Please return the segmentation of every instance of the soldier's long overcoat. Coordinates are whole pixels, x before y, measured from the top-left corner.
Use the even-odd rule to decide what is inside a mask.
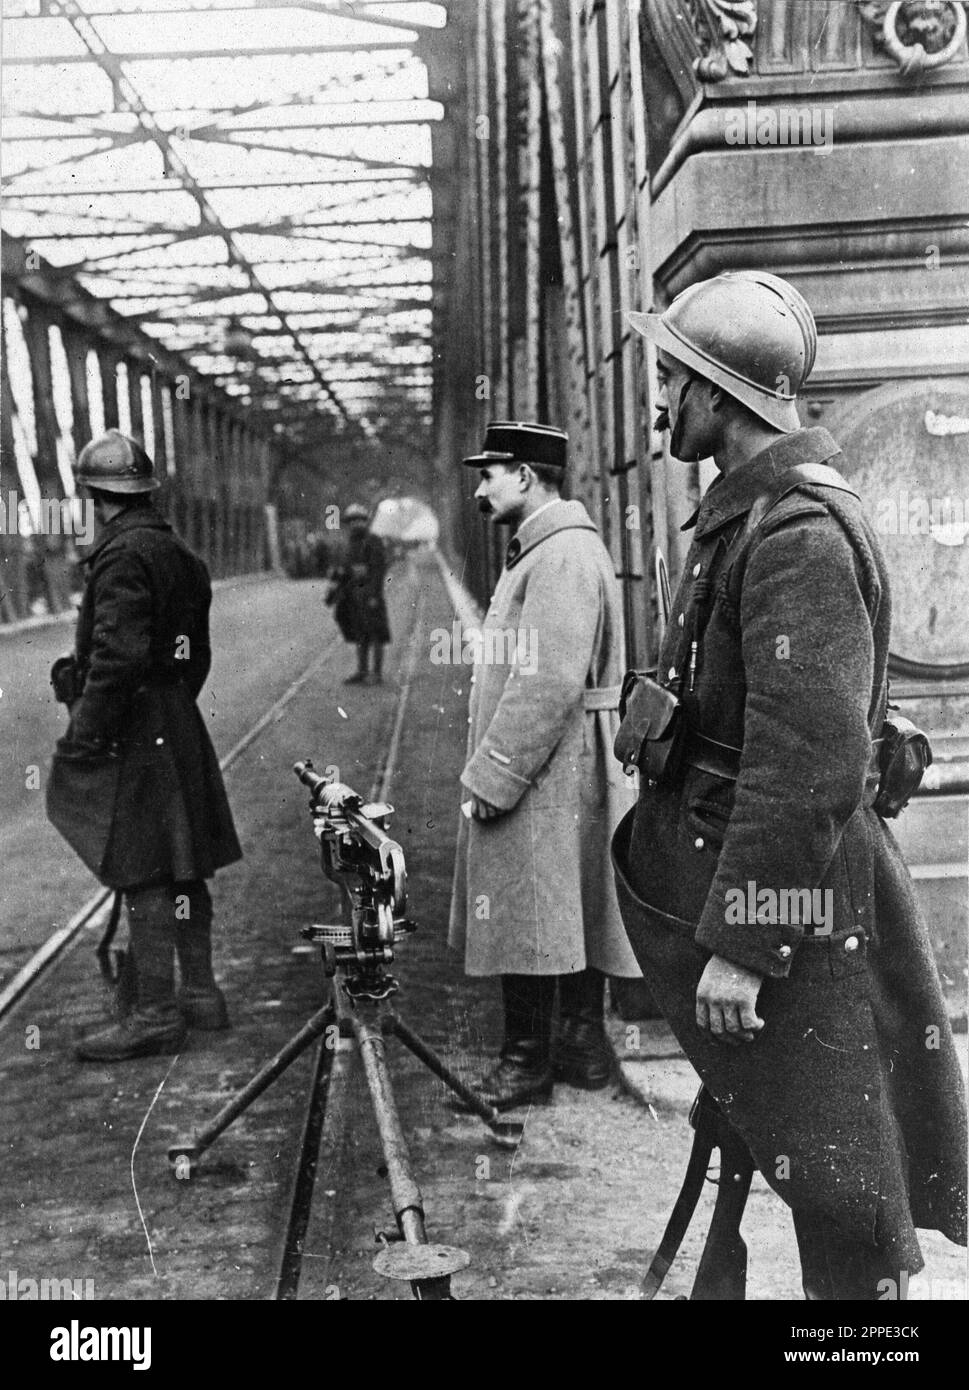
[[[208,620],[212,592],[206,568],[149,504],[124,511],[107,524],[86,560],[86,582],[77,625],[75,654],[85,682],[64,737],[58,741],[47,784],[48,817],[104,885],[119,888],[160,881],[205,878],[241,856],[219,766],[196,702],[211,662]]]
[[[350,533],[346,557],[336,574],[337,588],[335,599],[334,616],[345,640],[354,643],[366,642],[389,643],[391,639],[385,593],[385,578],[388,566],[384,542],[378,537],[367,532],[362,534]]]
[[[696,603],[710,604],[687,713],[700,733],[743,750],[737,783],[687,765],[668,787],[643,784],[636,809],[617,831],[614,854],[624,919],[644,974],[688,1057],[752,1152],[766,1180],[792,1206],[822,1211],[914,1273],[922,1264],[914,1226],[936,1228],[964,1243],[966,1198],[964,1093],[930,945],[906,868],[888,826],[871,809],[870,746],[884,716],[890,619],[889,585],[880,546],[855,496],[833,488],[799,488],[770,510],[753,535],[744,564],[727,545],[772,477],[797,463],[838,462],[838,447],[823,428],[796,431],[711,487],[703,499],[661,658],[661,676],[687,671]],[[695,1026],[695,987],[712,952],[765,976],[758,1007],[766,1026],[753,1043],[729,1047]],[[758,921],[735,908],[759,890],[819,889],[828,893],[830,934],[808,934],[796,923]]]
[[[509,813],[489,823],[460,819],[449,940],[464,953],[469,975],[575,973],[589,964],[615,976],[639,976],[622,926],[607,858],[611,834],[632,799],[629,784],[611,753],[618,722],[617,708],[623,658],[622,612],[611,560],[585,508],[578,502],[556,500],[526,523],[509,545],[509,557],[485,619],[471,693],[467,763],[461,777],[463,788]],[[489,659],[515,651],[516,663]],[[515,638],[503,648],[502,634]]]

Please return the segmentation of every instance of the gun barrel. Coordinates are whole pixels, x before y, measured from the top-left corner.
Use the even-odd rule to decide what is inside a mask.
[[[319,796],[323,789],[328,785],[327,780],[316,772],[310,759],[298,761],[294,764],[293,771],[302,783],[310,789],[315,799]]]

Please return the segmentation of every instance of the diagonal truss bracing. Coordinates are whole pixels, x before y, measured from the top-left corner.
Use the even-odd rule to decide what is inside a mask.
[[[6,7],[6,232],[37,254],[46,273],[105,300],[289,437],[365,439],[413,425],[414,438],[426,437],[432,357],[431,125],[444,114],[439,101],[429,99],[424,47],[447,21],[445,6],[415,0],[74,0],[10,0]]]

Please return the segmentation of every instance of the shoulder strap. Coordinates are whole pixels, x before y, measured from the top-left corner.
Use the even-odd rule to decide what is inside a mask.
[[[744,525],[732,544],[748,541],[766,516],[783,498],[803,485],[824,486],[838,489],[856,497],[858,496],[838,471],[825,463],[795,465],[775,477],[756,499]]]
[[[787,495],[803,485],[831,487],[857,497],[858,495],[837,470],[824,463],[807,463],[793,466],[775,477],[755,500],[747,517],[729,545],[725,581],[732,598],[732,576],[738,561],[744,557],[756,531],[766,516]]]
[[[803,485],[828,487],[857,498],[858,494],[836,469],[824,463],[795,465],[774,478],[769,486],[756,499],[747,518],[730,545],[724,580],[729,595],[735,606],[739,607],[739,593],[732,579],[739,562],[745,558],[755,532],[769,512],[788,494]],[[887,687],[873,692],[869,710],[869,725],[875,733],[881,726],[887,701]],[[851,530],[846,528],[846,533],[851,540]]]
[[[769,498],[769,509],[789,492],[802,485],[808,485],[832,487],[858,497],[857,493],[836,469],[825,463],[806,463],[791,467],[776,477],[764,494]]]

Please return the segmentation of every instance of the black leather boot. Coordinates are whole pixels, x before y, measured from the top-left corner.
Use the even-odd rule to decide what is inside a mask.
[[[600,1089],[608,1085],[615,1075],[615,1056],[604,1027],[604,996],[605,976],[595,968],[589,967],[579,973],[559,977],[560,1023],[553,1070],[555,1079],[585,1089]]]
[[[551,1047],[551,1019],[556,977],[502,975],[502,985],[505,1019],[505,1036],[497,1065],[479,1083],[478,1090],[486,1101],[501,1112],[526,1103],[544,1103],[551,1096],[553,1081],[550,1061]]]
[[[101,1062],[126,1060],[144,1056],[176,1053],[186,1041],[187,1029],[174,997],[174,943],[172,886],[168,884],[126,891],[129,921],[130,943],[138,1001],[128,1014],[117,1023],[86,1037],[75,1049],[79,1060]]]

